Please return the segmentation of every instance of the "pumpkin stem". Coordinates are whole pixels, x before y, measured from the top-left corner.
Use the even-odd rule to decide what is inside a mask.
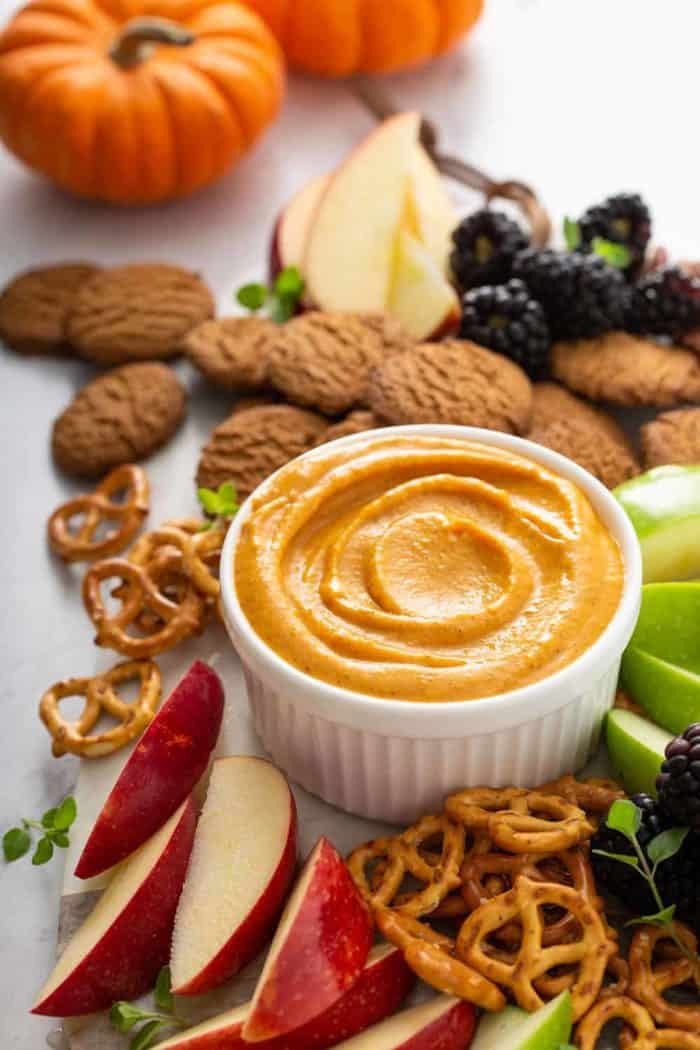
[[[130,20],[116,39],[109,53],[112,60],[123,69],[133,68],[144,62],[158,44],[180,47],[190,46],[197,39],[191,31],[180,25],[167,19],[155,17],[143,17]]]

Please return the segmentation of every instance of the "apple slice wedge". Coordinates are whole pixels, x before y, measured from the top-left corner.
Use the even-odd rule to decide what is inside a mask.
[[[476,1011],[472,1004],[454,997],[440,995],[416,1007],[397,1014],[368,1029],[362,1033],[337,1045],[337,1050],[408,1050],[466,1050],[470,1043],[476,1026]]]
[[[321,838],[308,859],[286,908],[272,943],[254,994],[249,1015],[242,1031],[245,1041],[257,1043],[290,1033],[325,1012],[355,984],[364,968],[372,942],[371,919],[342,858],[326,838]]]
[[[606,717],[606,741],[610,762],[615,772],[619,774],[626,789],[629,794],[643,793],[656,795],[656,780],[665,757],[665,748],[673,738],[672,734],[633,712],[619,708],[613,708]]]
[[[303,186],[287,204],[279,216],[273,230],[270,246],[269,275],[271,282],[284,269],[291,266],[301,267],[303,260],[312,219],[319,202],[331,179],[331,175],[322,175]]]
[[[393,281],[388,301],[388,311],[398,318],[407,332],[418,341],[441,335],[459,323],[460,312],[458,299],[454,290],[435,264],[428,251],[410,232],[403,230],[398,235]]]
[[[409,208],[412,214],[413,231],[426,250],[441,275],[446,278],[449,273],[449,259],[452,245],[451,236],[459,221],[455,209],[446,188],[445,181],[422,145],[417,145],[413,155],[408,192]]]
[[[405,962],[401,950],[389,944],[381,944],[372,949],[365,966],[356,983],[326,1011],[287,1035],[258,1043],[259,1050],[325,1050],[375,1024],[396,1011],[414,985],[415,977]],[[244,1050],[251,1045],[243,1040],[242,1031],[251,1006],[246,1004],[209,1020],[159,1045],[159,1050]]]
[[[284,775],[268,761],[251,755],[218,759],[213,764],[208,791],[198,826],[193,852],[175,923],[171,961],[172,988],[177,995],[197,995],[213,989],[233,975],[258,954],[272,934],[290,888],[296,868],[297,819],[295,801]]]
[[[402,221],[420,124],[419,113],[403,113],[384,122],[355,149],[331,178],[314,212],[302,267],[310,301],[324,310],[382,312],[386,307],[393,273],[396,238]]]
[[[118,870],[88,917],[70,941],[32,1009],[35,1014],[64,1017],[87,1014],[108,1008],[115,1000],[137,998],[153,986],[159,970],[167,963],[176,909],[186,872],[195,833],[196,807],[189,798],[159,831]]]
[[[224,705],[223,686],[217,674],[202,661],[195,661],[150,724],[120,774],[101,811],[80,856],[75,873],[78,878],[87,879],[102,873],[128,856],[156,832],[188,796],[206,769],[220,731]]]

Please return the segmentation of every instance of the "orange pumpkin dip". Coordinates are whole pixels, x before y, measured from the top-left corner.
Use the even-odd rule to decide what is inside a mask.
[[[324,682],[377,697],[421,701],[456,701],[486,697],[536,682],[572,662],[599,637],[615,613],[622,594],[624,571],[619,547],[579,487],[523,456],[455,438],[375,435],[357,443],[324,448],[288,464],[252,500],[235,555],[235,585],[243,613],[262,640],[289,664]]]

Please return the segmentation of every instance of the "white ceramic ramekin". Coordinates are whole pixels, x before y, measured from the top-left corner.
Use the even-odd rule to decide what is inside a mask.
[[[610,624],[591,648],[570,664],[544,680],[504,694],[465,702],[427,703],[382,699],[348,691],[312,678],[282,660],[257,636],[244,616],[237,599],[233,571],[235,548],[248,512],[245,504],[228,531],[221,559],[222,596],[227,628],[241,659],[256,729],[273,760],[304,788],[348,812],[393,823],[405,823],[439,807],[445,795],[464,786],[536,785],[565,773],[580,770],[597,747],[603,718],[613,702],[621,656],[635,625],[639,609],[642,576],[639,544],[628,518],[612,495],[592,476],[565,457],[525,440],[489,430],[447,426],[409,426],[376,431],[375,435],[434,435],[480,442],[526,456],[580,486],[621,547],[626,577],[620,605]],[[372,435],[368,432],[339,439],[339,444],[363,443]]]

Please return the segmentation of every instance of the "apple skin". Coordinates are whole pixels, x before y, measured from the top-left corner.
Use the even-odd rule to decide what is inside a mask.
[[[270,939],[294,878],[297,864],[297,810],[293,794],[289,791],[290,816],[286,842],[277,867],[265,890],[246,919],[240,924],[214,958],[198,974],[185,984],[172,989],[175,994],[182,996],[198,995],[217,987],[238,972],[259,953]],[[250,757],[251,762],[270,764],[264,759]]]
[[[391,946],[381,945],[373,950],[357,982],[326,1011],[297,1030],[280,1037],[257,1043],[259,1050],[325,1050],[375,1024],[396,1011],[415,984],[415,976],[405,962],[401,950]],[[160,1045],[163,1050],[244,1050],[251,1045],[243,1040],[242,1031],[249,1009],[248,1005],[230,1011]]]
[[[301,267],[306,244],[314,213],[319,202],[330,180],[330,175],[322,175],[303,186],[289,201],[278,217],[271,236],[268,269],[268,276],[271,284],[281,271],[290,266]]]
[[[445,995],[440,995],[418,1006],[394,1015],[356,1036],[337,1045],[337,1050],[408,1050],[465,1050],[471,1043],[476,1026],[476,1009],[471,1003]]]
[[[653,469],[617,487],[614,492],[634,526],[642,549],[644,583],[687,579],[700,575],[700,465],[694,466],[666,466]]]
[[[341,856],[326,838],[321,838],[311,854],[285,910],[254,995],[249,1016],[243,1030],[244,1040],[257,1043],[284,1035],[299,1028],[326,1011],[357,981],[366,963],[373,937],[370,915]]]
[[[629,794],[641,793],[656,795],[656,779],[665,756],[664,749],[673,738],[669,733],[633,712],[616,708],[608,713],[606,720],[606,742],[611,765],[622,778],[625,788]]]
[[[121,772],[89,836],[74,872],[78,878],[87,879],[102,873],[127,857],[160,828],[190,793],[206,769],[219,735],[224,709],[224,690],[219,676],[205,663],[196,660],[157,713]]]
[[[37,1001],[31,1012],[40,1015],[62,1017],[84,1015],[109,1008],[115,1001],[136,999],[154,986],[159,971],[168,961],[175,914],[193,843],[197,817],[196,805],[190,797],[185,803],[163,851],[141,884],[94,946],[51,993]],[[138,863],[138,855],[124,864],[104,893],[106,899],[112,888],[124,879],[130,864]],[[100,909],[100,897],[95,910]]]
[[[570,1041],[572,1025],[572,1004],[570,992],[565,991],[533,1014],[514,1006],[508,1006],[502,1011],[484,1016],[481,1021],[471,1050],[556,1050]]]

